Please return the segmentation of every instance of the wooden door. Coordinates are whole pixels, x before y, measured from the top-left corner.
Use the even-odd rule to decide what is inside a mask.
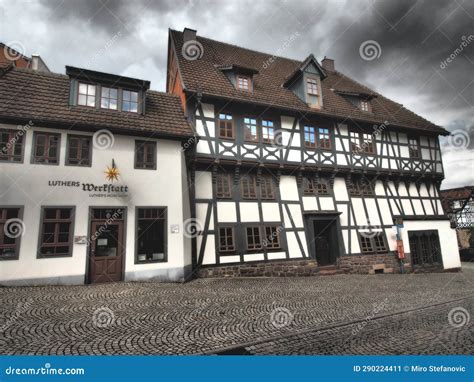
[[[124,255],[123,236],[123,221],[119,221],[111,223],[93,221],[91,225],[90,264],[89,279],[91,283],[100,283],[121,281],[123,278],[123,259]]]

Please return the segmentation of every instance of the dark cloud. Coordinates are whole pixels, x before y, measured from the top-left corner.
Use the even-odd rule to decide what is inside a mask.
[[[65,0],[17,1],[0,0],[0,39],[6,42],[16,40],[23,42],[27,53],[40,53],[54,71],[63,72],[65,63],[152,80],[152,88],[164,90],[166,73],[167,28],[182,30],[186,26],[197,29],[199,35],[274,54],[302,60],[312,53],[321,60],[325,55],[335,59],[337,69],[402,104],[426,118],[452,131],[463,129],[472,137],[474,114],[473,102],[474,86],[473,78],[474,42],[462,47],[463,39],[473,35],[474,2],[467,0],[445,1],[441,0],[355,1],[301,0],[297,1],[213,0],[87,0],[69,1]],[[472,151],[467,148],[455,152],[445,143],[444,149],[449,159],[465,158],[464,171],[474,173]],[[360,54],[360,45],[369,40],[375,41],[381,48],[380,56],[373,60],[364,60]],[[450,164],[444,163],[449,185],[451,177]],[[296,33],[298,37],[288,45],[284,43]],[[451,167],[457,171],[463,167],[458,164]],[[473,178],[466,175],[466,182],[473,182]]]

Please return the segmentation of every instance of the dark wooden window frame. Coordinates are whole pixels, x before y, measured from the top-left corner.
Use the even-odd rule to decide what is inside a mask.
[[[100,103],[99,105],[101,109],[108,110],[118,111],[119,110],[120,90],[121,89],[113,87],[105,86],[100,86]],[[110,94],[110,90],[114,90],[118,93],[116,98],[111,97]],[[108,100],[109,106],[109,107],[103,107],[102,104],[102,100],[104,99]],[[110,104],[110,100],[115,100],[116,102],[116,108],[110,108]],[[108,88],[109,92],[109,96],[104,96],[103,94],[103,90]]]
[[[261,226],[257,225],[249,225],[245,227],[246,249],[246,250],[251,252],[254,251],[263,251],[262,236],[262,231]],[[251,232],[251,236],[253,239],[252,241],[254,242],[250,248],[249,235],[249,230],[253,230]],[[259,244],[254,244],[257,240]]]
[[[140,92],[137,90],[123,88],[121,89],[120,106],[120,111],[128,113],[137,114],[141,113],[140,112],[141,105],[140,104]],[[128,103],[130,107],[132,104],[136,104],[137,109],[136,111],[128,110],[124,110],[123,104]],[[129,100],[125,100],[124,95],[125,92],[130,92],[130,98]],[[132,93],[136,93],[137,95],[137,102],[132,101]]]
[[[8,133],[8,139],[5,146],[6,150],[6,155],[1,156],[8,159],[5,160],[0,160],[0,163],[23,163],[24,157],[25,142],[26,136],[26,131],[19,129],[18,130],[14,129],[0,129],[0,134]],[[15,148],[19,143],[21,146],[21,155],[14,155]],[[13,160],[17,158],[20,160]],[[20,137],[21,139],[16,138]],[[8,144],[10,147],[8,148]]]
[[[377,152],[376,147],[376,142],[375,138],[373,134],[361,131],[357,131],[351,130],[349,133],[349,140],[351,147],[351,152],[360,155],[364,154],[369,155],[376,155]],[[357,139],[357,143],[354,142],[355,139]],[[352,145],[357,145],[357,148],[356,148]],[[370,140],[367,139],[367,136],[369,136]]]
[[[318,135],[317,140],[317,145],[320,149],[325,150],[331,150],[332,148],[331,135],[330,129],[327,127],[319,127],[317,130]],[[326,143],[322,143],[323,139]],[[320,137],[324,136],[324,138]]]
[[[411,260],[413,266],[418,266],[420,267],[437,265],[442,266],[442,256],[438,230],[421,230],[417,231],[408,231],[408,235],[410,248]],[[424,257],[422,244],[427,245],[425,249],[432,261],[430,262],[426,262]],[[436,260],[432,257],[436,255]],[[435,243],[432,242],[434,237]]]
[[[219,130],[218,135],[220,139],[234,140],[235,138],[235,131],[234,122],[232,114],[223,113],[219,113],[217,117],[217,126]],[[230,126],[231,135],[222,135],[221,133],[223,129],[227,134],[229,130],[229,124]],[[221,116],[225,116],[225,118],[221,120]],[[230,116],[230,119],[226,118]]]
[[[262,175],[260,178],[260,195],[262,200],[274,200],[276,199],[276,195],[275,188],[276,188],[275,183],[272,176],[266,175]]]
[[[316,179],[309,177],[304,177],[302,182],[303,186],[303,196],[330,196],[330,192],[329,187],[327,180],[320,178],[318,183]]]
[[[257,176],[252,174],[245,174],[241,176],[240,181],[242,199],[247,200],[257,200],[258,198]],[[245,178],[249,178],[248,189],[249,190],[245,190],[244,181]],[[246,191],[250,191],[247,194],[246,196]]]
[[[364,236],[363,233],[358,232],[359,241],[360,245],[361,253],[364,254],[383,254],[389,252],[389,248],[387,243],[386,236],[384,231],[373,232],[370,236]],[[377,242],[377,240],[382,240],[381,242]]]
[[[23,220],[23,206],[5,206],[1,205],[0,208],[0,249],[9,248],[15,248],[14,256],[8,257],[0,257],[0,261],[17,260],[19,259],[19,255],[21,243],[21,235],[15,239],[15,244],[13,245],[8,244],[4,244],[4,239],[5,235],[4,226],[9,219],[6,218],[7,210],[12,209],[18,210],[16,218],[22,220]]]
[[[267,144],[271,144],[275,143],[276,130],[275,127],[274,122],[271,120],[262,119],[261,124],[261,130],[262,130],[261,134],[262,138],[262,142]],[[270,138],[270,130],[274,131],[273,132],[273,138]]]
[[[157,170],[157,141],[151,141],[135,140],[134,157],[134,169],[147,170]],[[147,154],[151,147],[152,148],[153,154],[153,162],[147,162],[146,160]],[[140,158],[138,158],[139,148],[143,148],[143,160]]]
[[[303,128],[303,135],[304,147],[313,149],[317,147],[317,128],[313,126],[307,125],[306,124]],[[311,143],[311,136],[315,137],[314,138],[314,143]],[[306,141],[306,134],[308,134],[310,139]],[[307,133],[306,129],[310,130]]]
[[[408,136],[407,139],[408,144],[409,156],[412,159],[421,159],[421,151],[419,139],[418,137]],[[415,145],[413,144],[409,141],[413,141],[417,144]]]
[[[268,250],[275,250],[282,249],[280,236],[281,228],[280,226],[276,225],[264,225],[263,227],[264,237],[263,241],[264,239],[263,247]],[[276,231],[276,235],[273,235],[273,229],[275,233]],[[267,232],[267,230],[270,230],[270,233]]]
[[[362,112],[369,113],[371,112],[371,105],[370,100],[366,99],[361,99],[359,102],[359,108]],[[366,107],[364,106],[365,104],[366,106]]]
[[[244,129],[243,128],[244,136],[244,141],[247,143],[258,143],[259,141],[259,136],[260,136],[258,127],[257,118],[245,116],[242,121],[243,121],[243,125]],[[246,133],[247,126],[251,126],[250,131],[251,134],[252,126],[255,130],[255,139],[249,139]],[[255,124],[251,123],[247,123],[246,120],[249,120],[250,122],[255,121]]]
[[[168,211],[166,206],[136,206],[135,209],[135,264],[162,263],[168,262],[168,228],[167,224],[168,220]],[[151,259],[143,260],[139,261],[138,258],[139,247],[138,249],[139,241],[139,233],[138,235],[139,221],[142,220],[154,220],[152,221],[162,220],[164,221],[163,228],[163,242],[163,259],[159,259],[155,260]],[[159,210],[157,219],[153,217],[147,218],[140,218],[140,210]]]
[[[59,165],[60,163],[61,136],[61,133],[55,133],[39,131],[35,131],[33,134],[33,139],[31,159],[31,164],[52,165]],[[42,136],[40,135],[44,135],[47,137],[46,141],[45,148],[48,148],[45,152],[50,150],[49,149],[49,137],[58,137],[57,145],[57,149],[56,162],[52,163],[41,162],[37,161],[35,153],[37,144],[38,136]]]
[[[375,191],[373,186],[371,182],[362,182],[361,180],[355,179],[357,180],[352,180],[350,183],[346,182],[347,191],[350,196],[369,196],[367,197],[375,196]]]
[[[223,226],[219,226],[218,231],[218,249],[219,253],[225,253],[227,254],[236,252],[235,231],[233,226],[221,225]],[[221,241],[223,237],[222,232],[222,230],[224,230],[226,243],[225,247],[222,247],[222,241]],[[232,242],[232,246],[228,244],[228,238],[231,237]],[[230,236],[228,235],[229,231],[227,230],[230,230]]]
[[[75,220],[75,206],[41,206],[41,212],[40,225],[38,245],[37,256],[38,259],[43,258],[53,258],[72,257],[73,245],[74,230]],[[56,237],[59,233],[57,224],[58,225],[62,223],[69,223],[69,233],[68,242],[63,242],[43,243],[44,224],[49,223],[55,224],[55,229],[54,236]],[[52,255],[42,254],[40,249],[45,246],[48,247],[69,247],[67,254]],[[57,218],[59,209],[69,209],[71,210],[69,219],[63,219]],[[50,210],[56,210],[56,219],[45,219],[46,214],[46,210]]]
[[[306,88],[307,94],[314,96],[319,96],[319,84],[317,79],[315,78],[307,78],[306,81]]]
[[[91,136],[81,135],[68,134],[67,137],[66,151],[66,155],[65,166],[92,167],[92,150],[93,152],[92,138]],[[75,163],[71,163],[70,153],[70,147],[71,139],[79,139],[78,153],[82,153],[82,140],[89,140],[89,151],[86,164]],[[74,158],[77,159],[83,160],[82,156],[81,158]]]
[[[233,185],[232,178],[231,174],[227,173],[218,173],[216,176],[216,197],[219,199],[231,199],[232,197],[232,191]],[[225,188],[224,182],[228,182],[228,191],[226,192],[224,188]]]

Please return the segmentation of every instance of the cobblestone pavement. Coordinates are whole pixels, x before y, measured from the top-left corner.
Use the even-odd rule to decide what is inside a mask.
[[[446,325],[446,309],[454,307],[464,308],[469,318],[474,316],[472,300],[467,298],[474,296],[474,270],[468,269],[460,273],[389,275],[346,275],[297,278],[200,279],[186,284],[124,283],[83,286],[15,287],[0,288],[0,354],[169,354],[218,353],[227,348],[262,344],[261,350],[253,349],[253,353],[342,353],[346,352],[375,353],[430,352],[448,352],[435,345],[426,348],[427,341],[437,333],[441,336]],[[449,332],[454,344],[461,343],[453,352],[465,353],[467,344],[472,350],[472,327],[467,324],[468,335],[463,331]],[[383,320],[376,317],[454,300],[460,301],[431,308],[434,315],[428,310]],[[382,339],[397,335],[402,339],[394,343]],[[366,323],[354,336],[351,332],[362,322]],[[262,345],[281,340],[274,349]],[[333,335],[338,335],[336,343],[331,345]],[[288,338],[293,338],[293,344],[283,342]],[[298,343],[308,338],[306,347]],[[339,324],[337,329],[326,329]],[[343,338],[349,338],[348,346]],[[357,324],[346,325],[358,320]],[[294,337],[303,334],[304,338]]]

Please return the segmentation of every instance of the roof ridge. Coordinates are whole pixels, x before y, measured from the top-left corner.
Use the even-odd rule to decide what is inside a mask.
[[[29,68],[18,67],[14,66],[12,71],[22,72],[26,72],[31,74],[40,75],[47,77],[54,77],[69,78],[67,75],[59,73],[53,72],[48,72],[40,71]]]
[[[202,39],[221,44],[240,49],[259,54],[266,55],[271,57],[275,57],[279,59],[282,59],[294,62],[296,64],[301,64],[305,61],[301,61],[297,60],[287,57],[282,56],[278,56],[272,53],[269,53],[248,48],[234,44],[213,39],[212,39],[208,37],[197,35],[196,38]],[[170,29],[171,32],[175,32],[181,34],[183,34],[183,32],[172,29]]]

